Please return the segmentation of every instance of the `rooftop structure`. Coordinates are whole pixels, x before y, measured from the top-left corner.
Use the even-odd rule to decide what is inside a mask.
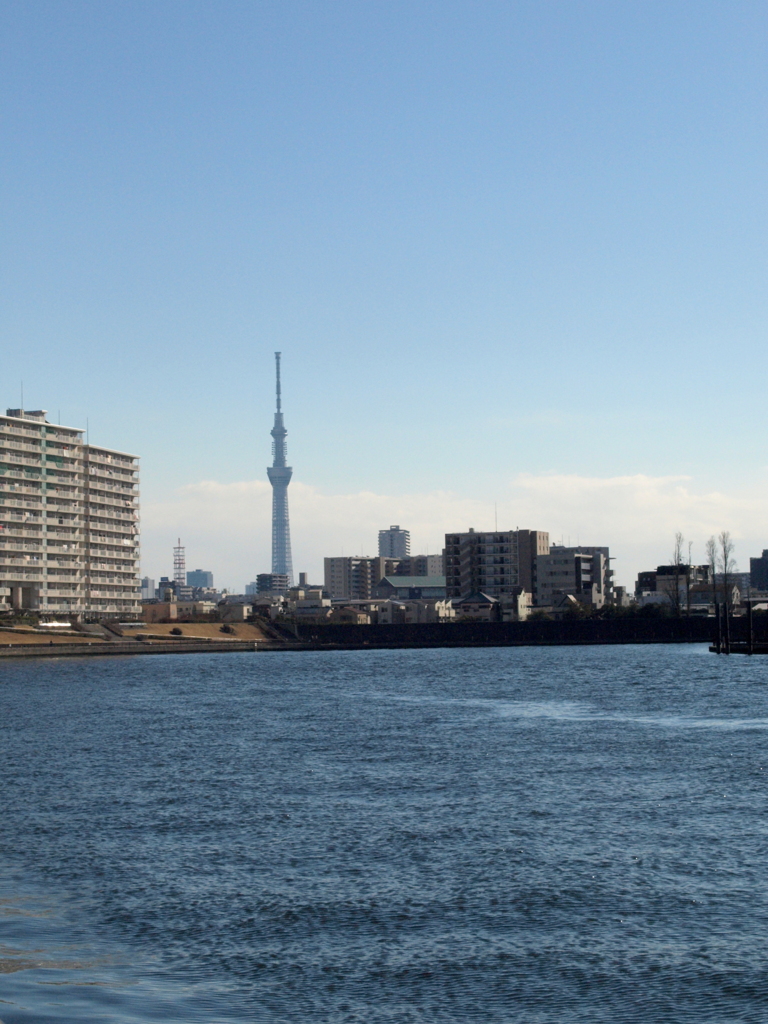
[[[292,476],[292,468],[286,465],[287,452],[285,439],[287,435],[284,425],[281,404],[280,352],[276,352],[276,410],[271,435],[273,439],[273,465],[266,470],[273,490],[272,529],[272,573],[287,576],[289,587],[293,582],[291,547],[287,489]]]

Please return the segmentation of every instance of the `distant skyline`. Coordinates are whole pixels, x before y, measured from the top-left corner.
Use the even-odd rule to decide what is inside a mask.
[[[173,543],[180,534],[190,561],[213,570],[217,584],[235,589],[270,567],[269,432],[273,414],[273,351],[283,352],[283,397],[294,476],[290,489],[294,570],[320,579],[323,555],[376,552],[378,530],[396,522],[412,532],[412,552],[440,550],[445,530],[499,527],[549,530],[551,538],[610,545],[620,584],[669,558],[677,528],[694,541],[693,558],[703,562],[706,536],[730,528],[741,570],[767,546],[768,473],[761,430],[766,326],[767,8],[753,3],[609,2],[268,2],[28,2],[0,5],[1,177],[5,214],[0,253],[5,407],[17,407],[23,379],[26,408],[47,408],[51,419],[90,429],[91,441],[142,456],[142,575],[171,575]]]

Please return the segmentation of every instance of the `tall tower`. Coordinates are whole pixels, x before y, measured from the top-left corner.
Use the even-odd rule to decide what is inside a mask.
[[[273,490],[272,535],[272,574],[287,574],[289,585],[293,584],[289,517],[287,488],[292,476],[292,468],[286,465],[286,435],[281,408],[280,353],[276,351],[276,410],[271,435],[273,439],[273,465],[266,470]]]
[[[180,537],[173,549],[174,557],[174,581],[177,586],[184,586],[186,582],[185,555],[185,547],[181,545]]]

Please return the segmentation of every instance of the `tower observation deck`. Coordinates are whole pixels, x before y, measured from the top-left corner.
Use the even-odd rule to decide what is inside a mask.
[[[273,439],[273,465],[266,470],[273,490],[272,523],[272,573],[288,575],[289,586],[293,584],[292,562],[287,488],[292,476],[292,468],[286,465],[286,431],[284,426],[281,405],[280,352],[276,352],[276,410],[271,435]]]

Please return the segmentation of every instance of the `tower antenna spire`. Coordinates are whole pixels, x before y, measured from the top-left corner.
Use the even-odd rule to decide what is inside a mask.
[[[272,575],[277,574],[287,577],[289,587],[293,582],[291,546],[287,488],[292,476],[292,468],[286,465],[287,452],[285,439],[287,434],[284,425],[281,403],[281,352],[275,352],[276,380],[276,410],[271,435],[273,439],[273,465],[266,470],[273,490],[272,523]]]

